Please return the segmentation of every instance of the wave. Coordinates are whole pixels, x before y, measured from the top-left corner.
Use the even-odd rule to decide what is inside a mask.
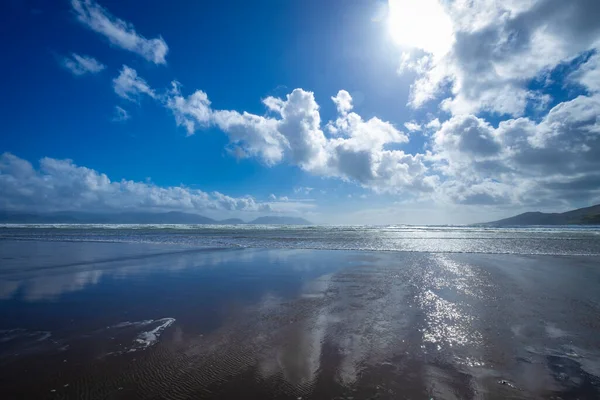
[[[177,319],[170,317],[158,319],[151,319],[132,322],[126,321],[91,332],[80,333],[74,336],[53,338],[53,333],[49,331],[40,331],[17,328],[0,330],[0,363],[7,362],[16,357],[28,354],[49,353],[62,353],[66,351],[75,351],[93,348],[100,348],[105,350],[96,356],[102,357],[114,355],[121,355],[145,350],[157,344],[165,330],[175,323]]]
[[[132,322],[126,321],[108,327],[105,329],[112,331],[117,330],[121,330],[124,328],[130,328],[134,330],[144,327],[152,327],[152,329],[139,332],[135,337],[130,345],[122,350],[113,352],[109,354],[120,354],[138,351],[146,349],[156,344],[159,340],[162,333],[174,323],[177,319],[170,317]]]
[[[151,322],[159,324],[155,328],[145,332],[141,332],[135,340],[136,344],[138,344],[142,347],[135,348],[135,350],[144,349],[151,346],[157,342],[159,338],[163,331],[172,325],[176,320],[173,318],[164,318]],[[133,351],[133,347],[132,349],[129,351]]]
[[[378,251],[446,253],[531,254],[542,255],[600,255],[600,227],[575,227],[571,226],[543,227],[499,228],[464,226],[381,226],[268,226],[242,225],[236,226],[206,225],[91,225],[55,224],[51,225],[4,226],[0,231],[0,245],[3,240],[117,243],[128,243],[173,246],[183,248],[200,250],[244,248],[287,249]]]
[[[566,231],[600,231],[600,225],[565,225],[545,226],[541,225],[525,226],[492,227],[465,225],[272,225],[250,224],[231,225],[217,224],[81,224],[59,223],[40,224],[36,223],[28,224],[1,223],[0,228],[13,229],[84,229],[129,230],[240,230],[261,230],[265,231],[278,230],[306,231],[323,230],[346,231],[354,231],[373,230],[383,232],[392,232],[401,231],[405,232],[434,231],[482,231],[486,232],[503,231],[543,231],[547,232]]]

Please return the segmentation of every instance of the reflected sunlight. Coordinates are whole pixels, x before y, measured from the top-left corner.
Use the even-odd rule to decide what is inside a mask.
[[[442,56],[448,52],[453,42],[453,31],[451,21],[438,0],[389,0],[388,28],[391,35],[395,42],[399,45],[423,50],[436,56]]]

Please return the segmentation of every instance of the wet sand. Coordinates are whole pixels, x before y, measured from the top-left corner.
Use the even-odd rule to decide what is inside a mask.
[[[119,244],[82,244],[37,242],[24,256],[25,243],[0,242],[3,260],[0,272],[0,381],[2,398],[161,399],[211,398],[226,399],[254,398],[309,399],[505,399],[600,399],[600,256],[554,256],[300,250],[241,250],[193,251],[168,247]]]

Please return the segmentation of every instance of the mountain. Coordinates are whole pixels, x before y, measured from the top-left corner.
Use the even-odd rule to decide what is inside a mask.
[[[593,206],[574,210],[562,213],[527,212],[516,216],[496,221],[485,223],[479,225],[507,226],[514,225],[581,225],[596,224],[600,225],[600,204]]]
[[[263,217],[259,217],[249,222],[249,224],[270,224],[291,225],[311,225],[311,222],[305,219],[297,217],[273,216],[267,216]]]
[[[227,219],[219,221],[201,215],[181,212],[165,212],[161,213],[139,212],[104,213],[75,212],[31,213],[24,213],[4,211],[0,211],[0,223],[21,223],[44,224],[62,223],[71,224],[232,224],[246,224],[243,220],[236,218]],[[274,217],[260,217],[249,223],[256,224],[311,224],[307,220],[300,218],[272,216]]]

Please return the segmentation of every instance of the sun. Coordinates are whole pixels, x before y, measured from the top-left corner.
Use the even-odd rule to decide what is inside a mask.
[[[388,23],[389,32],[393,39],[399,46],[414,49],[419,49],[437,56],[443,56],[450,50],[453,40],[453,32],[451,20],[438,0],[389,0]]]

